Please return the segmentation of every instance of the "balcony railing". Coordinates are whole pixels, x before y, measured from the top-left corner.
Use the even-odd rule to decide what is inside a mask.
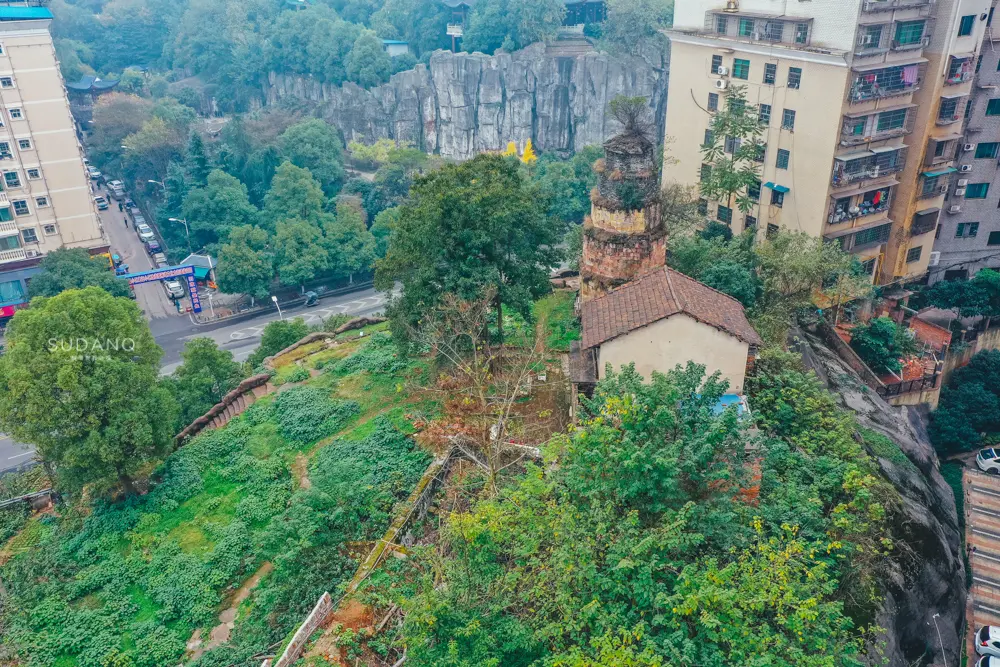
[[[842,127],[841,146],[851,146],[894,138],[907,135],[913,131],[915,123],[916,114],[912,108],[905,109],[906,113],[902,126],[879,130],[880,116],[902,110],[898,109],[892,109],[865,116],[845,117]]]
[[[865,0],[862,10],[867,13],[871,13],[885,11],[891,11],[895,9],[904,9],[928,6],[932,4],[932,0]]]
[[[936,184],[936,185],[923,188],[917,194],[917,199],[930,199],[945,195],[947,193],[949,186],[947,182]]]
[[[709,11],[705,15],[704,31],[709,34],[739,41],[777,43],[800,46],[808,46],[811,38],[811,19],[807,18],[796,19],[785,17],[765,17],[723,12]]]
[[[22,260],[26,259],[26,254],[25,250],[21,248],[5,250],[0,251],[0,263],[3,263]]]
[[[918,89],[926,67],[926,63],[921,63],[887,67],[856,73],[849,94],[849,102],[856,103],[909,94]]]
[[[919,213],[915,214],[910,230],[910,236],[919,236],[936,230],[940,214],[940,209],[932,209],[923,214]]]
[[[4,237],[9,236],[18,235],[19,231],[16,222],[12,221],[0,221],[0,237]]]
[[[856,206],[852,206],[846,210],[838,210],[836,202],[831,204],[828,220],[828,224],[839,224],[856,220],[888,212],[891,206],[891,197],[887,197],[877,205],[867,202],[862,201]]]
[[[962,116],[956,112],[951,114],[947,114],[944,116],[940,116],[936,119],[935,123],[939,126],[944,126],[948,125],[953,124],[962,120]]]
[[[944,84],[947,85],[957,85],[971,81],[974,77],[974,72],[970,69],[961,71],[945,79]]]
[[[906,147],[898,147],[893,149],[867,152],[868,154],[849,159],[835,158],[832,180],[832,185],[838,187],[862,181],[882,178],[898,172],[905,168],[906,152]]]

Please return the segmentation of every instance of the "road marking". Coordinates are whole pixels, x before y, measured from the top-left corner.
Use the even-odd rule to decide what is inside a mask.
[[[35,449],[27,452],[13,456],[9,457],[8,456],[8,460],[12,460],[18,458],[35,454],[36,453]]]

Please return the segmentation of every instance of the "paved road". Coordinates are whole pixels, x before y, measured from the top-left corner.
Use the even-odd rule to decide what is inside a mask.
[[[208,337],[216,341],[222,349],[230,350],[237,361],[243,361],[258,347],[263,329],[269,322],[279,319],[277,311],[262,314],[256,318],[228,326],[200,327],[190,324],[184,331],[170,330],[156,331],[167,323],[152,323],[156,340],[164,350],[161,373],[166,375],[174,371],[180,362],[180,353],[188,340],[198,337]],[[370,289],[324,300],[317,306],[308,309],[302,306],[291,309],[282,309],[282,316],[286,319],[302,317],[308,325],[317,324],[334,314],[345,314],[357,316],[366,316],[381,312],[385,308],[386,294]]]
[[[35,450],[30,446],[17,443],[0,433],[0,472],[17,467],[31,461]]]

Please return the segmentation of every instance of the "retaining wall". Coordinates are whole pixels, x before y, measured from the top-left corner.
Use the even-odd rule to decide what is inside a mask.
[[[266,659],[260,667],[289,667],[297,661],[311,634],[326,622],[333,608],[333,600],[329,593],[325,592],[297,631],[281,656],[273,664],[271,659]]]

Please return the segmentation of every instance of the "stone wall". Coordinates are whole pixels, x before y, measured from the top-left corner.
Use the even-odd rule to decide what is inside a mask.
[[[181,446],[202,431],[208,429],[220,428],[226,425],[230,420],[244,411],[258,399],[274,389],[268,385],[271,376],[265,372],[248,378],[243,381],[233,390],[224,396],[222,400],[202,416],[197,419],[180,432],[175,439],[176,446]]]
[[[306,643],[313,632],[325,623],[333,609],[333,601],[329,593],[325,592],[314,607],[303,623],[296,632],[281,656],[273,663],[273,667],[289,667],[295,663],[301,655]],[[272,667],[271,659],[266,659],[260,667]]]
[[[663,60],[613,57],[604,53],[592,52],[573,56],[549,55],[541,42],[516,52],[498,54],[434,52],[429,63],[395,75],[386,84],[367,90],[348,82],[339,87],[302,77],[271,73],[263,91],[265,103],[275,104],[286,98],[315,102],[321,116],[341,131],[347,141],[373,142],[381,137],[408,141],[427,152],[457,159],[468,159],[481,152],[503,150],[511,140],[521,149],[530,138],[537,151],[575,151],[589,145],[599,145],[619,129],[606,110],[609,101],[619,94],[648,97],[657,125],[656,136],[663,136],[667,90],[667,71]]]

